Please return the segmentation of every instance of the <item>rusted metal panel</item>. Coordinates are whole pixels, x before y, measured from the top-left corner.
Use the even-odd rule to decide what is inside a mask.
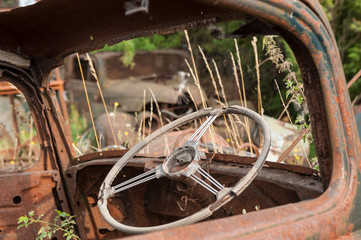
[[[0,239],[21,239],[36,238],[39,227],[39,224],[28,227],[31,229],[23,229],[17,230],[17,222],[19,217],[27,214],[31,211],[35,211],[37,216],[41,215],[36,209],[42,209],[41,214],[44,214],[43,221],[51,221],[56,215],[54,210],[57,206],[53,190],[56,186],[59,180],[58,171],[46,171],[42,172],[37,172],[17,174],[13,173],[8,175],[0,174],[0,189],[1,187],[0,197],[1,201],[0,206]],[[63,234],[58,233],[54,236],[60,238]]]
[[[57,161],[55,156],[49,129],[47,126],[52,117],[46,118],[48,110],[55,109],[52,105],[47,108],[42,105],[43,100],[39,100],[42,96],[40,87],[34,87],[34,81],[30,76],[27,71],[10,65],[5,63],[1,63],[2,73],[2,80],[8,81],[16,86],[17,89],[22,92],[28,103],[38,131],[37,136],[40,146],[40,155],[34,166],[10,172],[4,171],[0,171],[0,183],[2,186],[1,202],[5,204],[0,210],[1,220],[1,236],[7,239],[21,239],[25,236],[36,236],[39,225],[25,229],[16,230],[18,218],[39,207],[44,210],[44,220],[51,221],[56,215],[54,209],[60,209],[69,212],[69,207],[61,171],[58,170]],[[62,149],[61,141],[58,141],[58,146]],[[66,152],[62,150],[58,153],[61,155]],[[70,157],[63,158],[64,163]],[[55,123],[51,130],[54,131],[56,125]],[[55,236],[61,237],[60,233]]]
[[[218,217],[236,214],[240,214],[244,208],[247,212],[254,211],[257,204],[262,209],[292,202],[297,202],[308,194],[317,194],[312,197],[319,196],[322,192],[322,187],[319,179],[311,176],[305,177],[299,174],[288,173],[270,169],[263,169],[260,174],[256,179],[256,183],[239,198],[232,203],[228,204],[225,209],[216,214]],[[187,196],[187,191],[178,193],[179,188],[167,181],[157,181],[146,186],[143,186],[127,192],[112,201],[111,206],[115,215],[119,217],[124,217],[133,223],[139,225],[146,224],[150,221],[154,224],[162,220],[157,217],[157,215],[179,217],[185,216],[184,207],[185,202],[181,200],[182,195]],[[96,197],[99,185],[107,171],[117,160],[117,158],[100,160],[94,159],[92,161],[88,161],[68,169],[71,176],[75,183],[72,197],[81,203],[76,206],[77,214],[82,216],[81,219],[88,230],[86,234],[89,238],[94,233],[107,233],[109,235],[99,234],[100,238],[104,238],[120,236],[124,236],[105,223],[95,207]],[[235,166],[219,165],[210,168],[211,174],[229,176],[222,179],[226,182],[233,182],[235,178],[242,176],[247,172],[247,169],[241,168]],[[147,168],[153,159],[147,158],[135,158],[129,165],[121,175],[126,179],[128,179],[139,174],[143,168]],[[188,209],[200,209],[199,203],[187,202]],[[84,209],[83,200],[87,198],[91,206],[86,210]],[[176,204],[168,210],[162,209],[165,204]],[[160,203],[171,197],[174,201],[162,204]],[[155,166],[160,164],[162,161],[155,157]],[[190,201],[197,197],[189,195]],[[147,208],[140,207],[146,202]],[[284,185],[274,184],[278,181]],[[284,182],[286,175],[288,183]],[[307,184],[311,184],[309,188],[307,191]],[[199,188],[197,192],[203,192]],[[116,205],[118,209],[113,209]],[[299,184],[293,184],[299,181]],[[178,201],[180,205],[175,203]]]

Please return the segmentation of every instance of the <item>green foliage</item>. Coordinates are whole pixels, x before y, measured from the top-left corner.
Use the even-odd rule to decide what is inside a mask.
[[[148,51],[160,49],[167,49],[174,48],[183,49],[187,48],[185,39],[184,32],[177,32],[177,33],[165,35],[159,35],[155,34],[149,37],[145,37],[128,40],[111,46],[106,45],[103,49],[96,51],[98,52],[109,51],[122,52],[125,54],[121,59],[124,65],[128,67],[134,67],[134,63],[132,61],[136,52],[139,51]],[[202,43],[202,48],[207,55],[212,57],[219,55],[229,54],[229,49],[233,49],[234,45],[233,39],[224,39],[220,40],[211,36],[209,29],[204,28],[194,30],[190,30],[189,34],[191,37],[191,42],[195,42]],[[236,30],[240,25],[240,21],[231,21],[224,23],[220,23],[213,27],[217,29],[221,32],[230,32]]]
[[[298,113],[295,121],[296,123],[307,124],[303,115],[307,115],[308,113],[302,82],[297,80],[296,73],[290,68],[294,65],[285,58],[281,49],[278,47],[276,42],[273,37],[265,37],[263,40],[266,51],[266,55],[269,56],[268,60],[272,61],[279,73],[285,73],[286,75],[283,81],[286,86],[286,100],[290,101],[294,104],[296,109],[298,109]]]
[[[314,167],[314,169],[319,171],[319,166],[317,156],[315,145],[314,143],[310,143],[310,151],[308,157],[310,159],[310,163],[312,167],[313,169]]]
[[[179,32],[175,34],[163,35],[158,35],[156,34],[150,37],[145,37],[133,39],[116,44],[111,46],[106,45],[103,49],[96,51],[98,52],[111,51],[118,52],[122,52],[125,54],[121,58],[122,63],[123,61],[124,66],[132,68],[135,66],[133,60],[136,52],[141,50],[148,51],[160,49],[179,48],[184,38],[184,32]]]
[[[343,64],[345,74],[347,81],[351,80],[354,75],[361,69],[361,0],[352,1],[320,0],[320,2],[324,9],[329,20],[337,42]],[[352,99],[361,92],[361,80],[358,80],[350,89],[350,95]]]
[[[80,238],[76,235],[74,227],[77,224],[74,220],[74,216],[70,216],[68,213],[57,210],[55,210],[57,214],[52,223],[41,220],[43,216],[35,217],[34,211],[29,211],[28,215],[22,216],[18,219],[18,225],[17,230],[23,227],[27,227],[34,223],[38,223],[45,224],[38,230],[38,236],[35,240],[41,240],[46,238],[51,239],[54,233],[58,231],[62,231],[64,236],[66,240],[80,240]]]

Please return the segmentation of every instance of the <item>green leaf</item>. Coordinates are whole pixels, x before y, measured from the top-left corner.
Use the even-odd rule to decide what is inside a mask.
[[[61,227],[64,227],[68,225],[68,223],[64,221],[63,221],[61,225]]]
[[[17,227],[17,230],[24,226],[24,224],[20,225]]]
[[[290,94],[290,90],[287,90],[286,93],[286,100]]]
[[[302,95],[298,95],[297,98],[298,103],[301,104],[302,104],[303,100],[303,99]]]
[[[264,50],[267,43],[267,38],[269,37],[263,37],[262,42],[262,50]]]
[[[38,235],[43,233],[44,231],[44,227],[41,227],[38,232]]]
[[[22,222],[26,222],[25,221],[27,222],[28,221],[28,217],[27,216],[23,216],[18,219],[18,224]]]
[[[47,232],[46,231],[42,231],[43,227],[41,228],[40,229],[38,233],[39,236],[35,239],[40,239],[41,240],[47,237]]]

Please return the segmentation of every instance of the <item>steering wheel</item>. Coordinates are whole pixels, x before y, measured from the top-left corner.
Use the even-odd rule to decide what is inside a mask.
[[[255,112],[249,109],[238,106],[231,106],[231,107],[215,109],[209,108],[192,113],[176,120],[164,126],[142,140],[125,154],[113,167],[107,175],[100,188],[98,206],[102,216],[111,226],[118,230],[128,233],[142,233],[191,224],[202,220],[212,215],[212,213],[243,192],[246,187],[252,182],[262,167],[265,161],[269,151],[271,141],[270,136],[270,131],[264,119]],[[108,199],[120,192],[153,179],[158,179],[164,177],[180,181],[190,179],[203,187],[216,196],[216,201],[194,214],[173,222],[157,226],[143,227],[138,227],[125,225],[115,220],[111,215],[107,207]],[[214,178],[205,170],[199,164],[201,153],[197,148],[200,139],[215,119],[224,114],[234,114],[246,116],[255,121],[262,131],[264,142],[262,150],[257,160],[247,174],[240,180],[231,187],[225,187]],[[164,162],[153,169],[123,182],[117,185],[112,186],[113,181],[127,162],[131,159],[153,140],[163,135],[167,132],[173,129],[195,120],[195,119],[209,116],[187,141],[184,145],[176,149],[170,154],[166,158]]]

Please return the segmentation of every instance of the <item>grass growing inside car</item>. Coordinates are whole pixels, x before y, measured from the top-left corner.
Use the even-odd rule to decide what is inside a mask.
[[[260,59],[258,49],[260,44],[257,44],[258,39],[254,37],[251,41],[254,54],[254,63],[255,79],[257,82],[256,90],[257,96],[257,110],[262,116],[264,112],[262,100],[262,76],[260,70],[265,62],[271,61],[279,73],[283,73],[287,75],[283,81],[287,88],[286,98],[283,97],[276,82],[275,87],[281,99],[283,111],[277,119],[281,119],[286,113],[288,122],[292,124],[293,128],[305,140],[305,138],[312,140],[312,137],[309,124],[310,120],[305,102],[302,83],[296,79],[296,74],[291,70],[292,64],[286,60],[274,37],[269,36],[262,39],[262,49],[265,53],[266,59]],[[258,150],[252,140],[251,125],[248,119],[232,115],[228,116],[223,116],[226,130],[225,138],[232,149],[234,153],[247,150],[252,153]],[[151,88],[144,91],[143,117],[145,115],[146,91],[151,94],[150,109],[150,118],[137,119],[140,123],[138,127],[129,129],[129,132],[137,132],[139,136],[133,145],[128,143],[134,140],[125,141],[125,147],[129,148],[152,132],[152,121],[155,116],[159,117],[161,127],[164,125],[163,120],[171,121],[162,116],[162,108],[157,101],[157,97],[153,92]],[[211,85],[215,94],[215,100],[216,104],[211,105],[214,107],[225,107],[229,106],[229,98],[226,93],[223,80],[219,71],[219,67],[214,59],[208,59],[200,46],[198,46],[199,54],[204,63],[209,75]],[[234,91],[238,93],[238,104],[249,109],[246,93],[246,87],[241,57],[241,52],[235,39],[234,41],[235,50],[230,51],[229,57],[231,60],[234,79]],[[190,55],[191,63],[185,60],[192,78],[199,91],[203,108],[208,107],[210,103],[208,102],[209,96],[205,96],[203,90],[204,86],[199,77],[199,70],[196,64],[195,56],[188,36],[188,32],[185,30],[185,37],[187,42]],[[222,152],[222,148],[218,149],[219,143],[216,137],[217,132],[212,123],[209,129],[211,137],[211,143],[214,147],[214,152]],[[311,153],[312,163],[308,158],[307,153],[302,149],[305,160],[309,165],[317,169],[317,159]],[[297,119],[293,121],[289,109],[292,104],[299,113]],[[118,141],[125,137],[124,133],[112,133],[116,147]],[[112,128],[104,98],[102,98],[110,127]],[[244,128],[246,139],[241,139],[240,127]],[[198,107],[195,103],[193,95],[189,94],[197,111]],[[165,151],[169,153],[169,147],[166,139]],[[196,127],[202,124],[202,119],[193,125]],[[262,138],[259,143],[261,148]],[[307,131],[299,131],[303,129],[307,129]],[[99,91],[101,92],[100,87],[98,83]],[[92,147],[99,150],[99,147]],[[292,150],[291,146],[288,151]]]

